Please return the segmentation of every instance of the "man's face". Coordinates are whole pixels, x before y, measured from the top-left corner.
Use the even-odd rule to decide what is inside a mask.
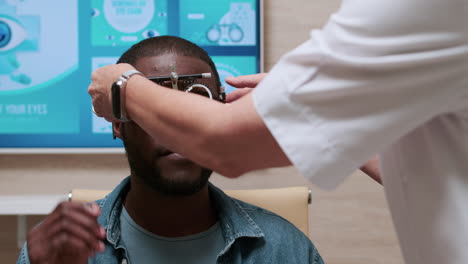
[[[128,158],[132,171],[149,186],[155,190],[170,195],[189,195],[197,192],[206,185],[211,172],[210,170],[203,168],[182,156],[167,149],[160,145],[160,143],[149,135],[134,122],[130,122],[123,124],[114,125],[116,134],[123,139]],[[169,53],[159,56],[139,58],[134,66],[138,70],[143,73],[146,77],[161,76],[168,76],[173,70],[179,75],[211,72],[211,68],[203,61],[199,59],[191,57],[181,56]],[[216,99],[219,94],[213,78],[195,80],[196,83],[200,83],[208,87]],[[191,109],[183,109],[183,106],[174,106],[174,111],[188,111]],[[179,87],[183,86],[182,82]],[[154,103],[158,103],[156,99]]]

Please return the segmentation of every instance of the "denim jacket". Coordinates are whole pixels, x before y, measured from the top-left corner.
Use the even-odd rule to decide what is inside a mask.
[[[298,263],[323,264],[323,260],[310,240],[298,229],[292,224],[278,215],[263,209],[227,196],[225,193],[210,183],[209,188],[210,195],[218,214],[218,218],[225,242],[223,250],[218,253],[217,264],[258,263]],[[96,201],[103,211],[97,221],[107,230],[107,239],[104,253],[98,253],[87,262],[91,264],[129,264],[125,245],[120,239],[120,216],[123,204],[123,200],[130,187],[130,180],[126,178],[109,194],[103,199]],[[17,264],[29,264],[26,244],[21,251]]]

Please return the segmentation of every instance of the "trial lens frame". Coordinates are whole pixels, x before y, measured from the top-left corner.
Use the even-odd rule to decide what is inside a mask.
[[[184,81],[187,80],[191,80],[209,78],[213,77],[211,73],[207,73],[187,74],[179,75],[175,72],[171,72],[170,75],[164,76],[158,76],[148,77],[148,79],[160,85],[165,82],[170,81],[172,85],[172,89],[178,90],[178,81],[180,80]],[[209,88],[202,84],[194,84],[190,86],[190,87],[183,91],[187,92],[191,92],[192,89],[199,88],[204,89],[208,95],[209,99],[214,99],[212,93]],[[225,88],[221,85],[220,90],[219,98],[217,100],[225,103],[226,99]]]
[[[178,81],[201,79],[205,78],[209,78],[213,77],[211,73],[207,73],[189,74],[179,75],[175,72],[171,72],[170,75],[164,76],[156,76],[146,78],[154,82],[154,83],[161,84],[165,82],[170,81],[172,85],[172,89],[178,90]],[[187,92],[191,92],[192,89],[197,88],[201,88],[205,90],[209,96],[209,99],[214,99],[212,93],[209,88],[204,85],[200,84],[193,84],[187,89],[183,91]],[[219,99],[218,100],[224,103],[226,99],[225,90],[223,86],[221,86],[220,89]],[[114,132],[113,133],[113,138],[116,139]]]
[[[148,77],[148,79],[158,84],[161,84],[165,82],[170,81],[172,85],[172,89],[179,90],[178,85],[178,81],[182,81],[199,79],[206,78],[211,78],[211,73],[205,73],[191,74],[179,75],[175,72],[171,72],[169,76],[164,76]],[[203,89],[207,93],[209,98],[213,100],[213,96],[212,93],[209,88],[204,85],[200,84],[193,84],[188,88],[182,91],[188,92],[192,92],[190,91],[195,88],[199,88]]]

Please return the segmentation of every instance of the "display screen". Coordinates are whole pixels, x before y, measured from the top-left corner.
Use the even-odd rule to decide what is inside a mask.
[[[0,0],[0,153],[18,149],[73,149],[122,148],[121,140],[113,140],[111,124],[93,114],[87,89],[92,71],[99,67],[115,63],[121,54],[134,44],[146,38],[161,35],[174,35],[190,40],[205,49],[214,61],[227,92],[233,89],[224,83],[224,77],[258,73],[261,69],[261,0],[90,0],[86,1],[70,0]]]

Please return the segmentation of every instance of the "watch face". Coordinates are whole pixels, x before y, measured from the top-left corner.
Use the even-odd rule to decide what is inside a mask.
[[[123,83],[123,81],[121,80],[117,80],[119,81],[114,82],[111,88],[112,98],[112,107],[113,113],[115,118],[120,119],[121,117],[121,110],[120,93],[120,89]]]

